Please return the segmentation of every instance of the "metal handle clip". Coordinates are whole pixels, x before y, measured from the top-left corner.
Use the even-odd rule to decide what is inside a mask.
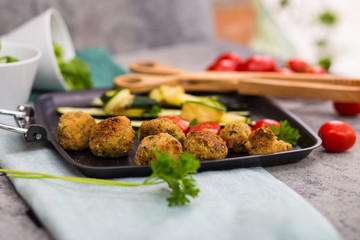
[[[42,126],[37,124],[33,124],[34,120],[35,120],[34,111],[32,107],[28,105],[19,105],[16,111],[0,109],[0,114],[15,116],[14,117],[19,127],[16,127],[1,123],[0,124],[0,129],[2,129],[22,134],[24,135],[26,141],[29,142],[43,141],[47,140],[47,133],[46,129]]]

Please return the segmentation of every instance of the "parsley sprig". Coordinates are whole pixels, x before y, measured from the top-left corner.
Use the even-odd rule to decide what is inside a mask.
[[[58,176],[42,173],[28,172],[6,169],[0,169],[0,172],[5,172],[10,177],[34,179],[57,179],[74,182],[89,184],[113,186],[140,186],[153,185],[163,183],[167,183],[171,191],[170,195],[167,199],[169,206],[185,204],[190,202],[188,196],[193,198],[197,197],[199,190],[196,186],[196,182],[189,173],[196,173],[200,165],[199,161],[190,153],[183,153],[176,162],[173,159],[169,154],[160,152],[155,150],[156,157],[157,157],[156,161],[152,161],[150,165],[153,173],[141,183],[133,183],[102,179],[75,177]]]
[[[293,145],[293,146],[298,144],[297,143],[298,140],[301,136],[298,129],[294,129],[294,128],[290,126],[289,122],[286,120],[282,120],[284,121],[280,121],[280,128],[277,128],[274,123],[270,128],[277,137],[278,140],[282,140],[289,143]]]
[[[161,179],[167,183],[169,187],[172,191],[170,195],[167,199],[170,206],[180,204],[184,204],[190,202],[189,198],[186,197],[189,196],[193,198],[197,197],[199,190],[196,186],[195,181],[189,173],[196,173],[200,165],[199,161],[195,159],[193,155],[189,153],[184,153],[179,157],[177,162],[173,161],[172,157],[169,154],[160,152],[154,149],[157,160],[150,163],[153,173],[145,182],[154,180]]]

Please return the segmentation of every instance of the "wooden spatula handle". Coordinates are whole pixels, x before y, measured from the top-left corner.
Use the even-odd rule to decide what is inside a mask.
[[[326,84],[321,83],[301,82],[292,82],[288,81],[285,85],[283,81],[268,79],[264,81],[260,79],[246,79],[241,80],[237,89],[237,92],[241,94],[254,95],[265,95],[283,97],[290,97],[312,99],[326,100],[330,100],[340,102],[360,102],[360,87],[353,86],[349,86]]]

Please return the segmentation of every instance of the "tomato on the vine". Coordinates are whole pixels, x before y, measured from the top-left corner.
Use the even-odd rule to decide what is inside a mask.
[[[244,63],[239,66],[238,70],[243,71],[274,71],[278,68],[277,67],[275,60],[272,57],[264,55],[254,55],[250,57],[249,57]]]
[[[174,121],[181,129],[185,134],[189,128],[190,123],[191,122],[183,118],[176,116],[171,116],[165,115],[167,116],[161,116],[157,118],[168,118]]]
[[[203,123],[199,123],[191,127],[188,132],[193,132],[197,131],[204,132],[209,132],[217,134],[219,134],[220,130],[221,130],[221,126],[217,123],[213,122],[201,122]]]
[[[301,59],[297,58],[291,58],[287,61],[286,65],[291,69],[296,72],[305,72],[307,70],[308,64],[307,62]]]
[[[271,127],[274,123],[275,125],[279,130],[280,126],[280,122],[276,121],[278,120],[270,119],[262,119],[258,121],[257,121],[252,128],[254,130],[255,130],[263,126],[264,124],[270,127],[270,125]]]
[[[348,123],[341,121],[336,120],[332,120],[325,123],[319,128],[318,134],[322,140],[322,145],[327,151],[334,152],[342,152],[351,148],[355,144],[356,140],[356,134],[354,130]]]
[[[226,52],[222,54],[217,58],[216,62],[217,61],[219,61],[223,59],[227,59],[230,60],[236,64],[237,66],[242,63],[243,60],[242,59],[237,53],[233,52]]]
[[[209,71],[237,71],[238,64],[233,61],[229,59],[221,59],[212,63],[207,69]]]
[[[359,114],[360,114],[360,103],[349,103],[337,102],[333,102],[333,106],[338,114],[345,116],[355,116]]]

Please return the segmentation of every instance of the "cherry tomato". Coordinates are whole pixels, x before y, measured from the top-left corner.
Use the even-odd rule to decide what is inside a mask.
[[[168,118],[174,121],[181,129],[185,134],[189,128],[190,123],[191,122],[187,120],[177,116],[161,116],[158,118]]]
[[[295,72],[289,68],[281,68],[279,69],[278,69],[274,72],[285,74],[292,74]]]
[[[335,102],[334,101],[333,106],[338,114],[345,116],[355,116],[359,114],[360,114],[360,103],[347,103],[339,102]]]
[[[250,57],[244,62],[244,63],[239,66],[238,70],[241,71],[274,71],[278,68],[277,67],[275,60],[272,57],[264,55],[254,55]]]
[[[317,74],[325,74],[327,73],[325,69],[320,66],[314,66],[306,70],[306,73]]]
[[[203,123],[199,123],[191,127],[188,132],[200,131],[203,132],[209,132],[217,134],[220,132],[221,128],[219,124],[214,122],[201,122]]]
[[[234,61],[227,59],[221,59],[217,61],[216,61],[210,65],[207,69],[209,71],[236,71],[237,69],[237,65]]]
[[[237,53],[233,52],[227,52],[222,54],[217,58],[216,62],[221,60],[223,59],[227,59],[233,61],[236,65],[237,66],[242,63],[242,59]]]
[[[280,128],[280,123],[277,121],[273,119],[264,119],[257,121],[252,128],[254,130],[255,130],[263,126],[264,124],[270,127],[270,125],[271,127],[274,123],[277,128]]]
[[[289,68],[296,72],[305,72],[307,70],[308,64],[307,62],[301,59],[297,58],[292,58],[288,60],[286,64]]]
[[[355,144],[356,140],[356,134],[354,130],[350,125],[345,122],[336,120],[332,120],[325,123],[319,128],[318,134],[322,140],[322,145],[327,151],[334,152],[342,152],[351,148]]]

